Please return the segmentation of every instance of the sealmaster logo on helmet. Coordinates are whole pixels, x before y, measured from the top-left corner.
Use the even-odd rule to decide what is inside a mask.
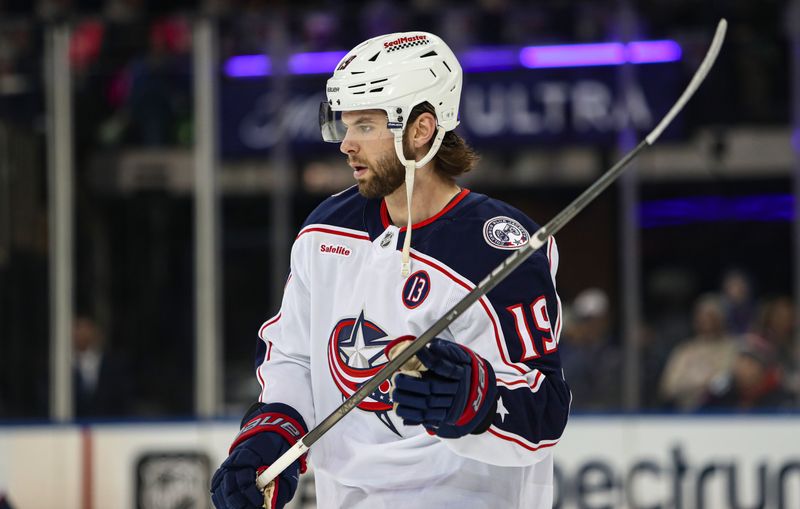
[[[404,36],[392,41],[388,41],[384,42],[384,48],[388,51],[392,51],[420,45],[428,44],[431,42],[426,35],[417,35],[413,36]]]

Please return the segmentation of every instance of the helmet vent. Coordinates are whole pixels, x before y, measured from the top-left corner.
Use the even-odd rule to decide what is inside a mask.
[[[366,85],[366,83],[359,83],[357,84],[351,85],[346,88],[350,88],[349,89],[355,88],[362,87]]]
[[[381,87],[377,88],[369,90],[370,94],[371,93],[381,92],[384,88],[385,87]]]
[[[365,94],[365,91],[364,90],[360,90],[362,91],[353,92],[353,95],[358,95]]]
[[[442,61],[442,62],[449,72],[452,72],[451,68],[449,66],[445,60]]]
[[[358,74],[362,74],[366,71],[351,71],[351,74],[354,75]]]
[[[420,56],[420,58],[424,58],[437,55],[436,51],[432,50],[425,54]]]
[[[437,76],[433,70],[431,69],[429,69],[429,70],[436,79]]]
[[[380,53],[380,51],[378,52],[370,58],[369,57],[368,61],[375,62],[378,57]]]
[[[373,85],[376,84],[381,83],[389,80],[387,79],[389,78],[381,78],[383,79],[374,80],[376,81],[372,81],[369,83]]]

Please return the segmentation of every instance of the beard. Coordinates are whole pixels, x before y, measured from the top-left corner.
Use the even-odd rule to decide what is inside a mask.
[[[394,153],[392,153],[379,159],[370,169],[370,173],[369,177],[358,182],[359,193],[363,196],[370,199],[382,198],[392,193],[400,187],[405,182],[405,168]]]

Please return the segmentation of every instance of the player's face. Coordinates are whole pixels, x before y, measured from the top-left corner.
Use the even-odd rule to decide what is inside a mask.
[[[378,198],[386,196],[398,189],[404,183],[404,168],[397,157],[394,146],[394,137],[387,127],[386,113],[381,110],[363,110],[342,113],[342,121],[347,127],[347,133],[341,143],[340,150],[348,156],[348,163],[354,170],[353,174],[357,182],[360,194],[368,198]]]

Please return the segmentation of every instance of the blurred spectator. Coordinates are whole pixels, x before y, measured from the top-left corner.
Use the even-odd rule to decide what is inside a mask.
[[[477,39],[482,44],[508,44],[508,27],[509,19],[514,19],[508,15],[510,5],[508,0],[479,0],[477,3],[477,22],[473,28]]]
[[[42,70],[40,62],[41,46],[41,35],[36,23],[19,20],[5,20],[0,17],[0,120],[10,121],[26,129],[30,128],[42,108],[41,101],[36,92],[39,90]]]
[[[775,409],[790,406],[792,399],[781,383],[781,373],[776,359],[775,350],[765,339],[753,334],[748,334],[739,348],[734,364],[730,370],[712,381],[709,388],[709,393],[702,408],[736,409],[742,411],[754,409]]]
[[[670,353],[679,341],[691,335],[692,331],[690,306],[692,300],[697,293],[695,276],[691,271],[683,267],[673,266],[666,266],[653,269],[646,277],[646,290],[643,306],[645,317],[641,330],[637,337],[641,364],[639,369],[641,402],[642,407],[651,409],[660,407],[661,403],[659,395],[661,379],[665,364]]]
[[[141,58],[137,58],[130,62],[126,72],[129,88],[126,107],[126,111],[131,123],[132,140],[146,146],[158,146],[171,145],[177,142],[189,143],[189,139],[181,133],[182,126],[188,123],[191,112],[191,99],[190,62],[189,53],[191,46],[190,31],[186,20],[180,17],[169,17],[153,22],[150,28],[148,53]]]
[[[359,14],[360,18],[361,33],[367,38],[389,33],[405,31],[408,23],[408,11],[406,7],[392,0],[373,0],[362,7]]]
[[[610,334],[609,300],[605,292],[595,287],[583,291],[576,297],[571,307],[569,319],[564,322],[568,325],[563,332],[565,336],[560,343],[560,353],[564,370],[573,395],[572,408],[578,410],[614,410],[619,408],[621,399],[621,390],[619,373],[621,366],[621,355]]]
[[[302,33],[303,39],[301,49],[304,51],[327,51],[340,49],[337,39],[339,25],[339,21],[333,13],[326,11],[314,10],[307,13],[302,20]]]
[[[658,395],[659,391],[659,385],[664,367],[672,345],[660,339],[663,332],[651,323],[643,323],[636,334],[635,338],[638,344],[640,365],[639,369],[640,389],[640,407],[644,409],[653,409],[659,407],[660,403]]]
[[[13,509],[13,507],[10,502],[7,496],[2,492],[0,492],[0,509]]]
[[[87,19],[77,24],[70,44],[70,56],[75,75],[76,101],[82,105],[81,114],[76,117],[79,170],[84,152],[96,150],[97,145],[117,145],[122,144],[152,146],[188,145],[191,140],[191,31],[188,19],[177,14],[150,19],[140,19],[142,13],[133,9],[136,3],[118,2],[115,7],[110,5],[108,17],[102,21]],[[116,7],[124,7],[119,13]]]
[[[88,19],[77,23],[73,30],[70,42],[69,55],[71,67],[78,77],[80,77],[89,70],[90,66],[96,62],[101,52],[106,27],[99,19]]]
[[[77,316],[74,320],[73,327],[74,361],[73,365],[74,383],[75,413],[76,418],[122,416],[129,414],[133,401],[132,374],[126,359],[119,354],[108,350],[104,334],[96,322],[88,316]]]
[[[691,335],[692,331],[691,303],[697,294],[697,286],[696,277],[691,271],[681,267],[662,267],[651,271],[646,280],[647,289],[644,302],[647,323],[651,324],[655,344],[667,351],[662,355],[666,357],[679,341]]]
[[[752,327],[755,313],[752,292],[752,285],[749,277],[743,270],[733,269],[724,274],[721,287],[723,304],[727,328],[733,334],[743,334],[750,331]]]
[[[413,0],[410,3],[411,10],[409,26],[416,30],[437,33],[441,33],[440,26],[440,21],[443,17],[441,14],[441,3],[437,0]],[[448,6],[448,17],[454,10],[452,6]]]
[[[8,250],[0,259],[0,358],[2,365],[0,372],[0,418],[39,418],[46,417],[48,409],[48,375],[40,376],[48,371],[49,354],[48,271],[48,235],[46,214],[37,205],[35,194],[26,192],[23,188],[11,186],[15,192],[8,195],[8,204],[15,213],[10,232],[10,244]],[[30,175],[35,173],[34,169],[20,165],[20,174],[28,171]],[[15,143],[25,143],[21,138],[14,138]]]
[[[785,384],[797,397],[800,393],[800,348],[795,337],[796,321],[793,302],[788,296],[781,296],[767,301],[762,307],[756,329],[758,334],[762,337],[776,350],[778,362],[783,372]]]
[[[709,384],[712,380],[730,370],[737,352],[737,343],[726,329],[722,302],[719,296],[712,294],[701,296],[695,303],[693,320],[694,336],[679,344],[669,355],[660,384],[660,393],[662,401],[671,407],[687,411],[695,410],[701,403],[708,390]]]
[[[146,6],[144,0],[107,0],[105,7],[105,14],[108,18],[124,23],[141,18],[145,14]]]

